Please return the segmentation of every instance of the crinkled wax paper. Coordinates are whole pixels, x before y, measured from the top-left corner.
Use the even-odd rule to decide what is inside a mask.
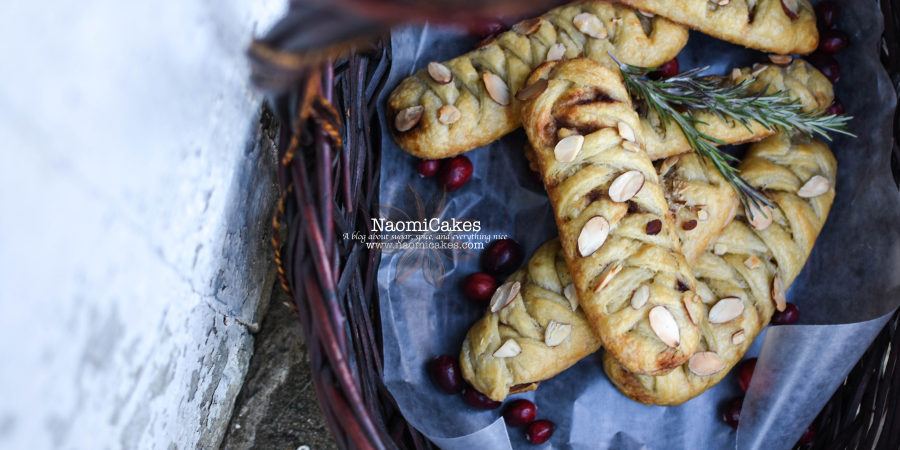
[[[619,394],[604,375],[598,355],[592,355],[530,393],[512,396],[531,399],[538,405],[539,417],[552,420],[558,426],[551,440],[541,448],[616,449],[661,448],[788,448],[796,441],[864,351],[900,301],[900,196],[889,171],[891,120],[895,95],[878,57],[883,18],[876,2],[843,2],[840,26],[851,36],[851,47],[838,56],[843,75],[835,90],[854,119],[850,128],[859,138],[838,137],[832,146],[839,162],[836,201],[809,261],[787,295],[802,311],[799,325],[770,327],[755,343],[748,354],[761,356],[746,399],[739,431],[730,430],[719,418],[722,404],[741,393],[733,373],[706,393],[678,407],[643,406]],[[466,406],[459,396],[441,394],[430,382],[424,368],[428,359],[439,354],[456,355],[469,326],[483,314],[483,307],[465,299],[459,286],[465,276],[479,270],[477,251],[407,249],[385,252],[378,275],[384,345],[384,379],[408,421],[445,449],[526,448],[522,429],[505,427],[498,410],[478,411]],[[551,208],[541,185],[529,170],[522,152],[525,136],[520,130],[489,146],[468,153],[476,169],[470,183],[443,198],[435,180],[417,177],[414,158],[400,150],[384,128],[380,197],[387,217],[419,220],[435,217],[479,220],[482,228],[478,236],[464,232],[459,239],[482,243],[502,234],[519,240],[528,255],[556,234]],[[383,101],[400,80],[432,61],[444,61],[471,49],[477,40],[457,30],[427,26],[396,29],[392,35],[392,68],[387,87],[378,103],[383,125],[393,122],[383,117]],[[746,50],[693,32],[688,46],[679,56],[682,69],[711,65],[710,73],[727,73],[731,68],[765,60],[764,53]]]

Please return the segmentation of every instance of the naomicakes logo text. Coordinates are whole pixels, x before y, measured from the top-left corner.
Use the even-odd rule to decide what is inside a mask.
[[[416,233],[429,232],[442,232],[446,233],[455,232],[477,232],[481,231],[481,225],[479,220],[458,220],[454,217],[449,220],[444,220],[437,218],[418,220],[401,220],[393,221],[381,216],[381,218],[371,218],[373,232],[412,232]]]

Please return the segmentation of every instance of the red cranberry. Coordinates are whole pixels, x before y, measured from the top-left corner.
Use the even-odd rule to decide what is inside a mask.
[[[534,403],[525,399],[520,399],[512,402],[505,408],[503,416],[507,425],[515,427],[527,425],[535,421],[537,409]]]
[[[482,266],[486,272],[499,277],[509,275],[519,267],[523,261],[524,255],[520,245],[512,239],[506,238],[491,242],[482,254],[481,260]]]
[[[840,100],[835,99],[831,105],[827,108],[826,113],[828,114],[837,115],[844,114],[845,110],[844,106]]]
[[[816,438],[816,429],[815,424],[811,424],[804,432],[802,436],[798,439],[798,444],[808,444],[813,442]]]
[[[487,17],[483,17],[466,23],[467,28],[470,34],[479,38],[484,38],[498,34],[506,28],[506,26],[500,19],[495,17],[491,18]]]
[[[555,426],[551,421],[542,419],[532,422],[527,429],[526,434],[526,439],[533,444],[541,444],[549,440],[553,433]]]
[[[840,78],[840,66],[834,57],[830,54],[818,51],[809,56],[809,62],[821,71],[832,83],[836,83]]]
[[[462,395],[465,402],[470,406],[477,409],[489,410],[498,408],[501,404],[501,402],[494,401],[485,395],[479,392],[471,386],[467,386],[463,388]]]
[[[441,166],[441,160],[420,160],[417,164],[417,171],[420,177],[425,178],[429,178],[437,174]]]
[[[757,362],[757,358],[751,358],[741,362],[739,366],[737,371],[738,379],[739,384],[742,391],[747,392]]]
[[[848,38],[846,34],[839,30],[835,29],[825,31],[820,35],[819,46],[819,50],[829,53],[837,53],[847,48],[848,44]]]
[[[772,318],[772,325],[788,325],[796,323],[799,319],[799,310],[795,304],[789,302],[787,303],[784,311],[776,311]]]
[[[654,79],[665,79],[673,77],[679,73],[679,64],[677,58],[673,58],[673,59],[669,61],[658,67],[656,71],[652,72],[649,76]]]
[[[833,1],[825,1],[818,4],[815,9],[818,23],[821,27],[826,28],[833,26],[837,21],[839,10],[839,6]]]
[[[729,402],[723,412],[722,418],[726,424],[735,429],[737,429],[740,418],[743,400],[743,397],[737,397]]]
[[[445,161],[441,168],[439,176],[439,183],[449,191],[455,191],[464,185],[472,177],[473,167],[471,161],[464,155],[459,155]]]
[[[431,360],[428,367],[431,378],[435,385],[443,391],[450,394],[459,392],[462,388],[463,384],[460,369],[456,361],[453,357],[446,355],[441,355]]]
[[[482,302],[489,302],[497,287],[497,282],[491,275],[481,272],[468,275],[464,282],[463,288],[467,297],[472,300]]]

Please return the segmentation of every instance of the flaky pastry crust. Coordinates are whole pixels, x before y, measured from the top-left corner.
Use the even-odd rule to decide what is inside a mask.
[[[532,70],[546,60],[553,46],[562,46],[561,58],[588,57],[610,67],[616,67],[609,53],[629,64],[641,66],[657,66],[673,58],[686,45],[688,34],[686,28],[659,17],[648,19],[629,7],[605,1],[576,2],[552,10],[532,22],[526,21],[501,34],[490,42],[466,54],[442,63],[452,75],[452,80],[443,84],[430,75],[426,67],[400,82],[387,101],[386,116],[391,122],[406,108],[423,106],[421,119],[408,130],[400,131],[392,122],[389,127],[397,144],[411,155],[426,159],[445,158],[489,144],[519,127],[519,101],[515,96]],[[498,76],[508,92],[508,104],[498,103],[485,86],[485,73]],[[584,32],[576,24],[576,17],[585,13],[599,20]],[[459,111],[458,119],[450,123],[455,113],[446,116],[442,123],[440,111],[447,105]]]
[[[528,86],[546,78],[548,87],[539,95],[522,105],[522,119],[555,214],[562,247],[586,317],[607,350],[632,371],[643,373],[663,373],[681,365],[694,352],[699,336],[699,322],[702,312],[697,295],[693,291],[695,282],[681,253],[674,223],[664,196],[660,180],[648,156],[641,148],[639,120],[618,72],[587,59],[580,58],[563,62],[545,63],[531,75]],[[613,200],[618,196],[612,186],[625,175],[633,175],[641,181],[640,189],[626,199]],[[582,136],[583,144],[571,159],[559,157],[562,141],[571,136]],[[629,303],[635,292],[648,288],[649,300]],[[599,236],[599,248],[589,248]]]
[[[818,33],[816,25],[816,18],[812,5],[806,0],[731,0],[725,3],[706,0],[615,0],[646,12],[659,15],[719,39],[747,47],[783,55],[792,53],[807,54],[815,50],[818,44]]]
[[[779,134],[753,145],[740,166],[742,174],[750,184],[764,191],[777,207],[770,211],[772,222],[766,226],[750,220],[747,211],[743,211],[724,231],[710,248],[693,263],[692,269],[698,281],[698,289],[710,319],[702,325],[699,347],[694,357],[706,358],[704,362],[691,361],[664,375],[650,376],[635,374],[625,369],[611,356],[604,356],[604,368],[611,381],[627,396],[642,403],[661,405],[677,405],[697,396],[721,380],[742,357],[754,339],[768,323],[787,289],[801,270],[827,217],[835,195],[836,162],[830,150],[822,142],[802,137]],[[741,313],[723,322],[716,322],[712,309],[727,299],[738,299],[742,306]],[[810,183],[816,177],[825,180],[818,190],[810,189]],[[711,374],[697,368],[718,369]]]

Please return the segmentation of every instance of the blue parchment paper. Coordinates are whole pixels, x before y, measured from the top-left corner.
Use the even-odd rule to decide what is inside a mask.
[[[843,75],[835,90],[854,119],[850,128],[859,138],[838,137],[831,146],[839,162],[836,202],[805,268],[788,292],[788,300],[797,304],[802,314],[798,325],[771,327],[753,344],[748,355],[761,357],[745,400],[740,429],[732,430],[719,419],[723,404],[740,393],[734,373],[702,395],[678,407],[656,407],[639,404],[618,393],[604,375],[598,355],[593,355],[529,393],[511,397],[532,399],[538,406],[538,416],[557,423],[553,438],[539,448],[622,449],[789,448],[794,444],[870,343],[900,301],[900,196],[889,171],[891,120],[896,96],[878,58],[883,17],[874,1],[842,2],[841,28],[851,36],[851,47],[838,56]],[[476,250],[393,250],[385,253],[377,276],[383,327],[385,380],[407,420],[444,449],[536,448],[525,441],[522,429],[505,427],[499,411],[476,411],[465,405],[459,396],[445,395],[433,387],[425,371],[426,361],[437,354],[456,355],[469,326],[483,314],[483,309],[465,298],[459,285],[466,275],[480,270]],[[526,139],[520,130],[493,144],[468,153],[475,168],[471,182],[444,197],[434,179],[420,179],[415,172],[415,159],[399,149],[384,128],[380,197],[386,216],[414,219],[461,218],[481,221],[479,233],[464,233],[456,238],[474,244],[507,235],[520,242],[528,255],[557,232],[544,189],[529,170],[522,151]],[[392,70],[378,107],[382,125],[393,122],[383,117],[384,99],[399,81],[431,61],[443,61],[471,49],[477,39],[458,30],[425,26],[398,28],[392,34]],[[693,32],[687,48],[678,56],[682,69],[710,65],[710,73],[727,73],[733,67],[763,61],[767,57]]]

